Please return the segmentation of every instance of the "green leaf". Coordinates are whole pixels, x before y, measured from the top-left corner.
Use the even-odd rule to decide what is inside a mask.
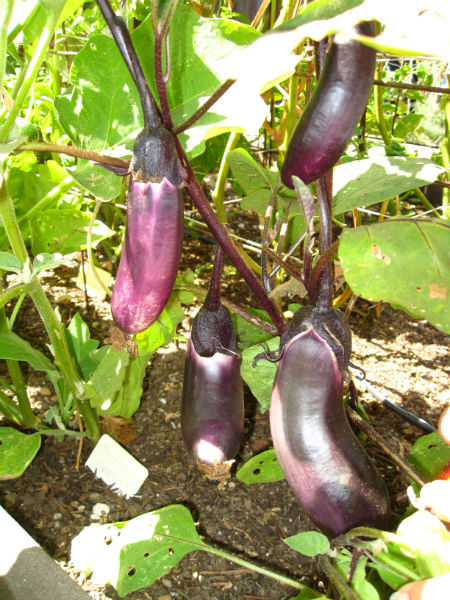
[[[184,318],[184,312],[179,300],[175,297],[169,301],[156,321],[150,327],[136,335],[136,339],[140,355],[148,355],[153,353],[160,347],[169,344],[172,340],[176,332],[178,326]]]
[[[277,174],[271,172],[266,169],[259,163],[243,148],[237,148],[227,154],[226,159],[232,170],[234,176],[241,187],[245,190],[246,194],[250,194],[264,187],[274,187],[277,178]]]
[[[0,269],[7,271],[11,271],[19,274],[22,270],[22,266],[20,261],[17,257],[12,254],[8,252],[0,252]]]
[[[144,514],[126,522],[120,522],[104,525],[87,527],[72,541],[72,559],[77,568],[88,574],[92,573],[92,579],[102,585],[111,583],[122,597],[136,590],[153,584],[155,580],[164,575],[172,568],[187,554],[193,550],[208,549],[197,533],[193,519],[188,509],[181,505],[174,504]]]
[[[68,254],[87,248],[87,233],[91,216],[76,209],[66,208],[68,209],[49,209],[35,217],[30,225],[32,233],[32,250],[35,255],[43,252],[59,252],[63,254]],[[102,221],[96,220],[92,229],[92,246],[96,246],[100,241],[115,234],[113,230],[109,229]]]
[[[444,169],[432,161],[424,158],[392,157],[377,157],[368,159],[358,160],[340,164],[334,168],[333,175],[334,196],[333,201],[333,214],[337,215],[355,208],[368,206],[396,196],[405,192],[434,182]]]
[[[248,344],[255,345],[267,341],[272,337],[270,333],[266,332],[242,317],[237,313],[231,312],[231,315],[235,330],[238,336],[238,343],[240,347]],[[258,309],[247,308],[246,311],[264,321],[269,322],[266,311]]]
[[[71,82],[73,87],[65,94],[55,98],[55,108],[62,127],[76,145],[100,153],[111,146],[122,144],[126,138],[136,134],[142,126],[142,114],[137,90],[113,39],[106,35],[98,34],[91,37],[74,59],[71,71]]]
[[[345,278],[355,294],[372,301],[383,300],[403,309],[416,318],[429,320],[435,327],[450,334],[450,311],[448,311],[448,287],[450,280],[450,263],[448,259],[448,249],[450,245],[450,226],[444,221],[432,219],[393,219],[385,222],[343,230],[339,246],[339,254]]]
[[[318,555],[327,553],[330,549],[329,539],[324,535],[315,531],[309,531],[307,532],[302,532],[284,539],[283,541],[289,546],[298,552],[307,556],[313,557]]]
[[[256,345],[244,350],[242,354],[241,373],[242,378],[249,387],[252,393],[258,401],[262,412],[266,411],[270,407],[272,390],[277,364],[269,361],[263,358],[257,362],[255,367],[252,366],[253,360],[257,354],[263,352],[263,347]],[[279,337],[273,337],[265,343],[270,351],[276,351],[279,347]]]
[[[74,359],[81,374],[86,381],[90,376],[98,364],[91,356],[93,352],[97,349],[99,342],[90,338],[89,328],[80,315],[76,312],[65,332],[70,352]]]
[[[10,331],[6,333],[0,333],[0,358],[5,359],[15,360],[28,362],[35,370],[42,371],[55,374],[57,372],[51,361],[43,354],[38,350],[34,348],[26,341],[13,332]]]
[[[279,465],[274,449],[269,449],[258,454],[249,459],[236,473],[237,478],[247,484],[274,482],[284,479],[284,475]]]
[[[18,477],[24,472],[38,452],[41,444],[41,436],[37,433],[29,435],[22,433],[14,428],[6,427],[0,427],[0,481],[11,479]]]
[[[34,257],[33,266],[33,271],[36,273],[49,269],[53,268],[60,265],[64,263],[66,259],[62,254],[58,253],[52,253],[54,254],[46,253],[41,253]]]
[[[143,389],[143,382],[146,371],[147,363],[147,356],[138,356],[136,357],[131,357],[129,362],[125,369],[122,385],[116,394],[110,406],[101,410],[101,414],[119,416],[127,419],[131,417],[136,411],[139,408]]]
[[[90,401],[92,406],[103,411],[108,411],[114,403],[117,393],[122,386],[126,373],[126,369],[130,360],[130,356],[126,350],[115,350],[111,345],[100,363],[92,374],[85,386],[85,392],[86,396]]]
[[[193,271],[189,269],[182,272],[178,272],[174,288],[185,285],[188,286],[195,286],[195,275]],[[189,305],[193,303],[195,296],[193,292],[189,291],[179,290],[175,290],[171,296],[172,299],[177,298],[181,303],[185,305]]]
[[[76,167],[67,168],[67,171],[80,186],[84,188],[96,197],[104,201],[109,201],[118,197],[120,193],[122,185],[122,178],[107,170],[99,165],[93,164],[87,161],[79,160]]]
[[[446,470],[450,465],[450,445],[445,442],[441,437],[437,431],[429,434],[422,436],[415,442],[408,457],[410,464],[428,481],[439,478],[443,475],[446,479],[450,477],[450,469]]]

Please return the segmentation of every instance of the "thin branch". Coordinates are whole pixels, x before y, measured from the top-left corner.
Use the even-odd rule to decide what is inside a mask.
[[[416,90],[420,91],[437,93],[442,94],[450,94],[450,88],[445,88],[433,86],[429,86],[421,84],[413,84],[402,82],[387,82],[380,80],[374,80],[373,83],[378,86],[394,88]]]
[[[200,108],[190,117],[183,123],[173,129],[173,133],[177,135],[183,132],[193,125],[197,121],[211,108],[214,103],[218,101],[223,94],[229,89],[234,82],[234,80],[229,79],[224,82]]]
[[[413,479],[421,488],[426,482],[414,468],[406,461],[393,451],[392,451],[387,443],[381,435],[366,421],[357,413],[349,408],[347,413],[351,421],[360,429],[365,433],[382,448],[383,451],[402,469],[406,472],[408,476]]]
[[[101,164],[103,164],[119,168],[124,168],[128,169],[129,165],[129,161],[115,157],[103,155],[74,146],[41,142],[35,143],[25,143],[14,150],[17,151],[26,151],[58,153],[84,159]]]

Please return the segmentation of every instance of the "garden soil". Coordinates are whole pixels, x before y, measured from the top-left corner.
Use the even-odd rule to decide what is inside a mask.
[[[149,364],[140,408],[129,423],[110,418],[103,422],[104,429],[119,440],[135,458],[148,468],[149,474],[137,497],[126,499],[115,494],[84,465],[93,445],[84,441],[79,458],[79,442],[73,438],[60,442],[53,438],[46,438],[36,459],[20,478],[0,483],[0,502],[94,600],[119,599],[114,589],[97,585],[75,570],[70,561],[70,541],[90,522],[93,506],[100,502],[108,505],[110,514],[104,515],[103,522],[123,521],[169,504],[180,503],[190,509],[202,537],[213,545],[292,577],[323,591],[325,585],[315,561],[296,553],[283,542],[283,538],[316,528],[302,511],[285,482],[246,485],[233,476],[237,469],[252,456],[272,446],[267,413],[261,413],[249,390],[245,394],[246,408],[245,439],[232,470],[232,477],[223,485],[206,478],[186,451],[181,437],[180,414],[186,343],[182,338],[157,351]],[[448,359],[448,337],[424,321],[418,322],[404,313],[387,306],[358,300],[350,317],[353,334],[353,362],[365,369],[368,378],[386,398],[424,418],[436,426],[441,412],[448,401],[449,364]],[[185,556],[174,569],[151,586],[128,595],[128,600],[284,600],[296,596],[296,590],[269,578],[207,553],[198,551]],[[75,285],[79,264],[75,262],[44,275],[42,279],[50,298],[58,307],[65,323],[78,311],[89,325],[92,337],[103,343],[110,335],[111,320],[108,302],[89,298]],[[361,390],[360,397],[375,429],[384,436],[392,450],[405,457],[414,441],[424,433],[400,418]],[[366,447],[386,481],[393,504],[394,520],[400,518],[407,505],[406,491],[408,478],[377,445],[369,441]],[[197,269],[211,264],[214,247],[208,240],[186,237],[182,268],[196,269],[201,284],[206,287],[209,269]],[[46,352],[46,338],[35,310],[27,301],[17,318],[15,330],[37,347]],[[43,414],[55,400],[51,384],[24,366],[35,410]],[[223,290],[224,297],[243,306],[257,306],[245,284],[233,276]],[[178,333],[188,336],[190,319],[200,304],[189,308]],[[247,236],[249,227],[257,231],[257,224],[250,220],[236,232]],[[102,266],[112,269],[104,259]]]

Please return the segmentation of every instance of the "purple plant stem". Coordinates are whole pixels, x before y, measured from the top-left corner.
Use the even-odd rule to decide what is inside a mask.
[[[327,186],[326,176],[319,178],[316,183],[316,188],[318,197],[318,201],[320,222],[320,230],[319,247],[320,255],[322,255],[327,251],[331,244],[331,215],[329,197]],[[327,310],[332,307],[332,265],[328,261],[321,270],[314,296],[310,293],[313,303],[318,310]]]
[[[206,309],[210,311],[217,311],[220,306],[220,281],[222,266],[222,248],[218,244],[215,259],[209,288],[204,304]]]
[[[186,173],[186,186],[190,195],[206,224],[218,243],[238,270],[256,297],[261,307],[268,313],[280,335],[286,329],[286,322],[279,308],[268,296],[259,280],[244,260],[239,252],[226,228],[221,224],[205,196],[201,187],[178,139],[176,139],[176,143],[179,156]]]

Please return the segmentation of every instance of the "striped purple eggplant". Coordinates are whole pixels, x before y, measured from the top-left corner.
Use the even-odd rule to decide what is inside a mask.
[[[210,291],[202,307],[194,319],[188,345],[184,377],[181,420],[183,438],[188,451],[197,457],[199,463],[206,465],[215,465],[224,463],[234,457],[242,443],[244,420],[244,406],[243,387],[240,371],[240,360],[237,351],[236,336],[230,314],[227,308],[220,303],[218,282],[220,271],[221,253],[219,249],[216,259]]]
[[[113,318],[121,330],[130,334],[141,332],[150,326],[158,317],[169,299],[178,271],[184,231],[182,181],[172,137],[170,133],[163,129],[159,131],[143,132],[137,139],[131,164],[131,174],[127,202],[127,220],[124,244],[111,301],[111,307]]]
[[[317,526],[331,538],[343,533],[356,526],[389,527],[390,505],[386,488],[371,460],[361,446],[350,428],[343,405],[343,374],[348,364],[351,340],[343,327],[344,320],[338,311],[331,309],[322,313],[302,308],[298,317],[282,336],[281,357],[278,364],[272,394],[270,413],[270,427],[275,450],[279,463],[289,485],[298,499],[303,509]]]
[[[297,176],[306,184],[313,182],[333,167],[345,149],[365,108],[372,87],[376,58],[376,50],[358,42],[337,35],[329,50],[316,87],[291,137],[281,171],[281,178],[284,185],[293,189],[292,176]],[[357,26],[357,32],[366,35],[374,35],[374,25],[367,22]]]

